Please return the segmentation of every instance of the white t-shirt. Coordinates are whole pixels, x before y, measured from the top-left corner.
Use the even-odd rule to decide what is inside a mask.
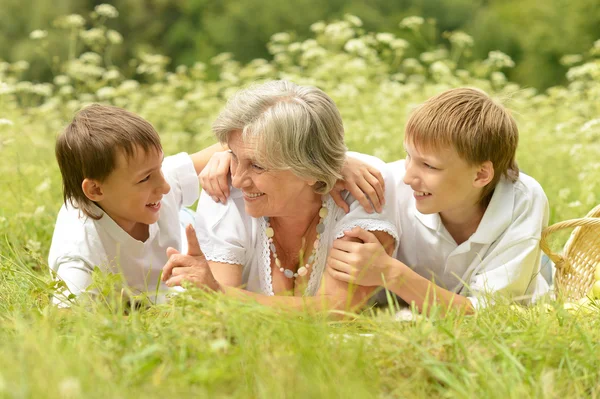
[[[502,178],[494,191],[492,198],[476,231],[467,241],[457,245],[442,223],[439,214],[421,214],[416,208],[412,189],[402,181],[405,173],[404,160],[387,164],[395,178],[394,185],[385,186],[387,190],[396,190],[398,200],[395,221],[400,233],[400,244],[396,257],[420,275],[434,280],[441,287],[468,297],[476,308],[484,306],[486,293],[502,291],[522,303],[528,303],[549,290],[547,282],[540,273],[541,252],[539,246],[542,229],[548,225],[549,206],[547,198],[542,188],[533,178],[522,173],[515,183]]]
[[[149,225],[149,238],[144,242],[134,239],[105,214],[98,220],[87,217],[71,206],[62,206],[59,212],[50,249],[48,263],[50,268],[57,272],[58,276],[65,281],[71,293],[78,295],[92,283],[92,272],[95,266],[108,273],[122,273],[125,280],[134,293],[147,292],[151,294],[155,293],[161,270],[167,261],[166,249],[170,247],[182,249],[182,235],[179,220],[179,212],[182,207],[191,205],[197,200],[199,193],[199,183],[192,160],[187,154],[181,153],[164,159],[162,169],[164,175],[171,188],[168,194],[164,195],[161,201],[160,217],[156,223]],[[167,288],[161,281],[159,290],[164,292]],[[102,211],[96,207],[97,213]]]
[[[274,295],[272,283],[272,274],[269,243],[265,231],[266,227],[264,218],[254,218],[246,214],[243,196],[240,190],[232,188],[231,195],[226,204],[216,203],[205,193],[201,193],[196,214],[196,230],[202,251],[209,261],[242,265],[242,283],[246,290],[267,295]],[[325,227],[315,258],[308,284],[304,296],[314,296],[318,290],[325,265],[328,252],[336,238],[342,237],[344,231],[358,226],[370,231],[385,231],[393,237],[398,244],[398,232],[393,220],[393,207],[385,207],[382,213],[368,214],[356,200],[349,196],[350,211],[347,215],[342,209],[336,206],[332,198],[328,196],[326,204],[329,212],[324,221]],[[376,157],[353,153],[351,155],[381,170],[387,185],[392,183],[392,176],[386,173],[385,164]],[[386,190],[386,203],[394,203],[395,198],[394,190]]]

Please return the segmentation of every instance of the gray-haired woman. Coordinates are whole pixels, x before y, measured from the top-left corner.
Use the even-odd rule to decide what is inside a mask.
[[[343,237],[345,231],[357,226],[373,232],[390,254],[396,250],[398,233],[385,206],[381,213],[369,214],[351,197],[345,199],[351,205],[348,213],[337,205],[329,194],[340,177],[346,157],[342,119],[333,100],[318,88],[298,85],[285,81],[273,81],[243,90],[234,95],[214,123],[213,130],[221,143],[227,144],[231,152],[232,191],[227,203],[213,201],[209,195],[202,193],[197,210],[196,225],[199,247],[191,229],[187,231],[190,244],[187,256],[173,250],[162,275],[168,285],[180,285],[185,279],[199,286],[222,291],[228,295],[251,297],[264,304],[298,308],[306,305],[330,308],[359,304],[372,291],[372,287],[353,288],[323,273],[328,252],[336,238]],[[362,156],[365,161],[382,170],[386,179],[383,162],[373,157]],[[393,204],[395,194],[390,190],[385,195],[385,202]]]

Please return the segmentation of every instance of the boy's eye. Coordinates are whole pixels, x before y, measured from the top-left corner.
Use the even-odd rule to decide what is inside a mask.
[[[437,168],[430,165],[426,163],[424,163],[425,164],[423,165],[429,169],[436,170]]]
[[[138,182],[141,183],[148,181],[150,177],[150,175],[147,176],[143,179]]]

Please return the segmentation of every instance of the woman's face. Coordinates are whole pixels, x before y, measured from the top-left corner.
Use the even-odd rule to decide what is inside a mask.
[[[255,149],[243,141],[241,131],[236,131],[230,135],[228,145],[232,153],[231,171],[232,177],[232,185],[242,191],[247,214],[253,217],[260,217],[267,216],[271,217],[294,216],[307,208],[303,206],[320,200],[320,196],[313,191],[312,186],[315,182],[298,177],[290,171],[278,171],[266,170],[255,160]]]

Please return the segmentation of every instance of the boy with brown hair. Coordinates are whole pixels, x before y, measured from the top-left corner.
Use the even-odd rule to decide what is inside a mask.
[[[519,136],[516,122],[505,108],[478,89],[460,88],[449,90],[431,98],[413,112],[406,126],[404,143],[407,159],[389,164],[398,178],[394,185],[385,189],[396,191],[396,205],[397,224],[400,234],[399,250],[395,258],[388,256],[373,234],[359,228],[346,232],[347,237],[359,239],[360,243],[344,239],[335,241],[328,259],[328,272],[337,279],[367,286],[384,286],[408,303],[413,303],[421,310],[426,303],[473,310],[486,305],[489,293],[500,293],[526,304],[548,291],[548,284],[540,274],[541,251],[538,247],[542,229],[548,224],[548,201],[540,185],[532,178],[520,172],[514,159]]]
[[[167,247],[182,249],[182,227],[180,212],[185,206],[192,205],[199,197],[198,175],[215,149],[211,147],[192,155],[181,153],[164,159],[160,139],[152,125],[139,116],[120,108],[95,104],[81,110],[57,139],[55,152],[62,176],[64,203],[59,211],[48,259],[49,266],[66,284],[70,293],[78,295],[86,290],[92,281],[92,272],[97,265],[103,272],[120,273],[134,293],[155,292],[163,265],[167,262]],[[161,283],[161,290],[167,288]],[[193,215],[189,219],[193,223]]]

